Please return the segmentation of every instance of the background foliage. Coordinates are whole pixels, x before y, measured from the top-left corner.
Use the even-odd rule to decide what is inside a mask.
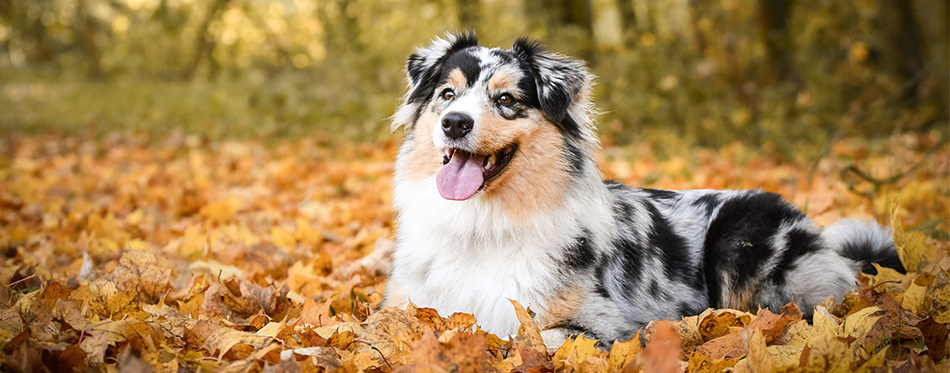
[[[550,49],[586,59],[599,78],[596,90],[605,142],[624,144],[645,140],[719,146],[738,139],[754,144],[773,143],[788,154],[805,144],[823,144],[831,135],[877,137],[898,131],[937,129],[946,132],[948,111],[948,4],[939,0],[888,1],[780,0],[737,1],[557,0],[432,0],[428,1],[378,0],[53,0],[31,1],[0,0],[0,126],[17,131],[41,131],[51,128],[99,133],[116,129],[163,133],[172,128],[214,136],[286,137],[323,132],[333,138],[372,140],[389,137],[388,120],[406,86],[402,71],[406,56],[435,36],[454,30],[476,30],[484,44],[506,48],[517,35],[543,39]]]

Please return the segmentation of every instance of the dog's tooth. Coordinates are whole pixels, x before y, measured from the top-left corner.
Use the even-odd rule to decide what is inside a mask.
[[[493,153],[487,157],[486,160],[485,165],[482,167],[486,170],[490,169],[493,167],[496,160],[496,153]]]

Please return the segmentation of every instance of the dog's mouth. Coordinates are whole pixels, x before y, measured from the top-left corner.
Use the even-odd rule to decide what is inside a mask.
[[[474,154],[462,150],[451,148],[446,149],[443,160],[443,165],[436,177],[437,186],[441,195],[445,198],[451,200],[465,200],[470,198],[489,183],[492,179],[498,176],[510,162],[517,149],[517,144],[511,144],[494,153],[487,155]]]

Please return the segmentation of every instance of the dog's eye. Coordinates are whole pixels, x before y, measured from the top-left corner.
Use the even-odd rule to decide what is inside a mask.
[[[500,104],[503,105],[509,105],[513,103],[514,102],[514,98],[509,94],[506,93],[499,96],[496,101]]]
[[[450,88],[445,88],[440,95],[443,99],[448,100],[452,100],[455,96],[455,92]]]

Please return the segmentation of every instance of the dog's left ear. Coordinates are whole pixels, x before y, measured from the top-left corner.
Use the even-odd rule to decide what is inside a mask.
[[[435,38],[428,47],[420,48],[408,58],[406,71],[409,82],[409,89],[401,106],[393,117],[393,129],[414,123],[425,101],[429,99],[432,95],[437,83],[437,78],[442,74],[442,65],[448,57],[459,50],[478,45],[477,37],[469,32],[459,34],[447,34],[445,38]]]
[[[515,41],[512,50],[531,65],[541,108],[550,121],[569,134],[578,135],[585,131],[586,116],[590,106],[589,97],[593,77],[586,65],[580,60],[546,51],[538,41],[522,38]],[[572,114],[581,115],[585,118],[577,118]]]

